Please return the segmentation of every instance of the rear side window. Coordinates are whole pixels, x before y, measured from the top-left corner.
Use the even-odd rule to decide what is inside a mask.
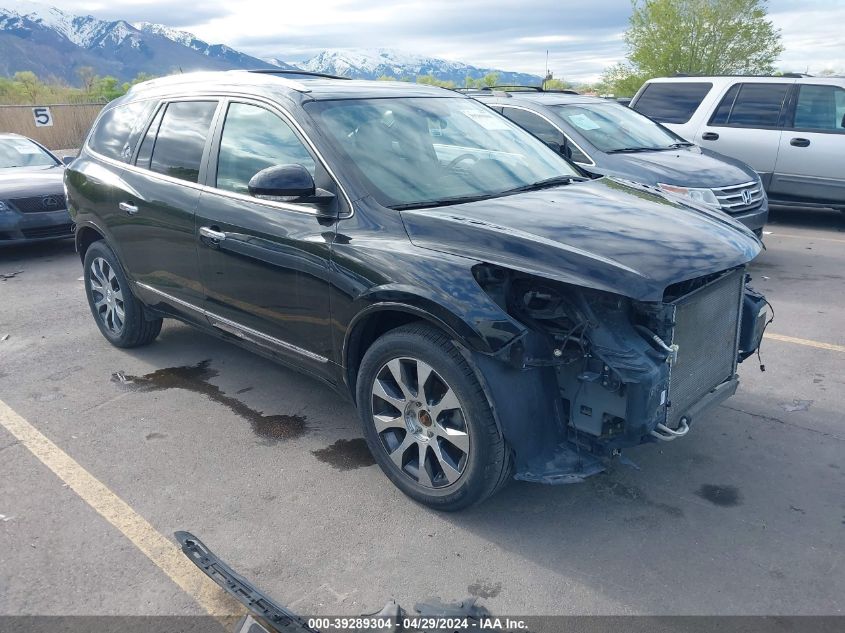
[[[197,182],[203,154],[212,121],[217,105],[216,101],[171,102],[164,111],[152,151],[149,170],[191,182]]]
[[[501,111],[506,117],[544,142],[550,142],[562,145],[564,141],[564,137],[562,133],[550,123],[538,115],[524,110],[510,107],[506,107]]]
[[[659,82],[648,84],[633,105],[635,110],[657,121],[665,123],[687,123],[712,87],[712,83],[704,82],[676,82],[666,83]]]
[[[815,85],[800,85],[794,116],[794,128],[799,129],[826,131],[845,132],[845,89],[837,86]]]
[[[563,133],[545,119],[536,114],[523,110],[511,107],[503,107],[502,112],[507,118],[547,143],[552,142],[564,147],[566,139]],[[571,154],[570,158],[573,162],[588,163],[592,161],[572,143],[568,143]]]
[[[141,101],[128,104],[120,105],[109,110],[102,115],[88,142],[89,147],[94,151],[109,158],[127,162],[131,156],[141,128],[146,121],[154,105],[153,101]]]
[[[710,121],[710,125],[723,125],[739,127],[760,128],[778,127],[780,114],[791,84],[767,83],[744,83],[733,86],[724,96]]]

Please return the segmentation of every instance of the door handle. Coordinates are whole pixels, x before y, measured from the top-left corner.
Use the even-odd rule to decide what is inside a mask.
[[[136,205],[130,202],[120,202],[118,206],[120,210],[125,212],[130,215],[134,215],[134,214],[138,213],[139,209]]]
[[[218,243],[226,239],[226,233],[216,230],[211,227],[204,226],[199,228],[199,232],[200,236],[210,239],[214,243]]]
[[[797,147],[808,147],[810,144],[810,140],[805,138],[792,138],[790,141],[790,145]]]
[[[714,132],[706,132],[701,136],[702,140],[713,141],[718,140],[719,138],[719,134]]]

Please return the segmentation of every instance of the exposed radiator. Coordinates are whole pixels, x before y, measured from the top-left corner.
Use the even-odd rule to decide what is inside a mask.
[[[737,269],[675,300],[675,323],[673,341],[678,347],[677,361],[671,367],[670,385],[668,399],[671,404],[667,413],[668,427],[676,428],[681,418],[688,408],[717,386],[734,375],[736,370],[741,301],[744,289],[745,269]]]

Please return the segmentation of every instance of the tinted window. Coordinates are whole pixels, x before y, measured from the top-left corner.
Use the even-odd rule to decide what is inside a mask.
[[[217,102],[173,102],[168,105],[161,122],[155,142],[150,163],[150,169],[155,172],[197,183],[204,148]]]
[[[725,97],[717,110],[723,125],[758,128],[765,127],[777,127],[783,103],[791,84],[755,83],[746,83],[740,85],[739,91],[730,107],[726,102],[730,96],[730,91]],[[716,120],[711,120],[711,125],[717,125]],[[727,110],[726,119],[721,115]]]
[[[526,111],[504,106],[502,113],[510,119],[545,142],[552,142],[557,144],[563,146],[567,138],[563,133],[539,116]],[[590,158],[571,142],[568,143],[570,161],[588,164],[592,162]]]
[[[711,125],[725,125],[727,124],[737,96],[740,88],[740,84],[734,84],[728,91],[723,98],[714,113],[709,123]]]
[[[156,135],[157,135],[165,108],[161,108],[157,113],[149,127],[145,136],[140,145],[136,159],[135,164],[149,170],[151,157],[155,143]]]
[[[633,106],[634,109],[659,122],[674,123],[686,123],[691,117],[711,88],[713,84],[702,82],[673,82],[669,83],[652,83],[647,85]]]
[[[223,189],[248,194],[248,182],[258,172],[270,166],[288,164],[300,164],[306,167],[314,177],[315,165],[314,160],[306,148],[288,124],[274,114],[263,108],[245,104],[234,103],[229,106],[221,139],[217,171],[216,187]]]
[[[114,107],[103,114],[89,140],[89,147],[95,151],[107,157],[123,161],[128,161],[132,154],[137,137],[140,133],[139,129],[146,120],[155,102],[141,101]]]
[[[794,127],[799,129],[822,130],[845,132],[845,89],[836,86],[802,85],[799,90],[794,119]]]
[[[547,143],[551,142],[560,145],[564,143],[564,135],[550,123],[538,115],[525,110],[509,107],[504,107],[502,113],[512,121]]]

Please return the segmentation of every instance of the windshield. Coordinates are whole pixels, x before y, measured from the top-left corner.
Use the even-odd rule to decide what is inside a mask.
[[[578,177],[575,168],[540,141],[486,106],[469,99],[457,98],[401,98],[312,102],[308,108],[336,149],[360,174],[374,197],[383,205],[398,208],[465,201],[497,196],[535,186],[550,186],[568,177]]]
[[[25,138],[0,138],[0,168],[48,166],[57,165],[56,161],[46,152],[40,146]]]
[[[624,106],[609,102],[607,103],[573,104],[552,106],[564,121],[582,135],[600,151],[612,153],[633,150],[638,151],[671,149],[680,145],[688,145],[681,138],[644,116]]]

